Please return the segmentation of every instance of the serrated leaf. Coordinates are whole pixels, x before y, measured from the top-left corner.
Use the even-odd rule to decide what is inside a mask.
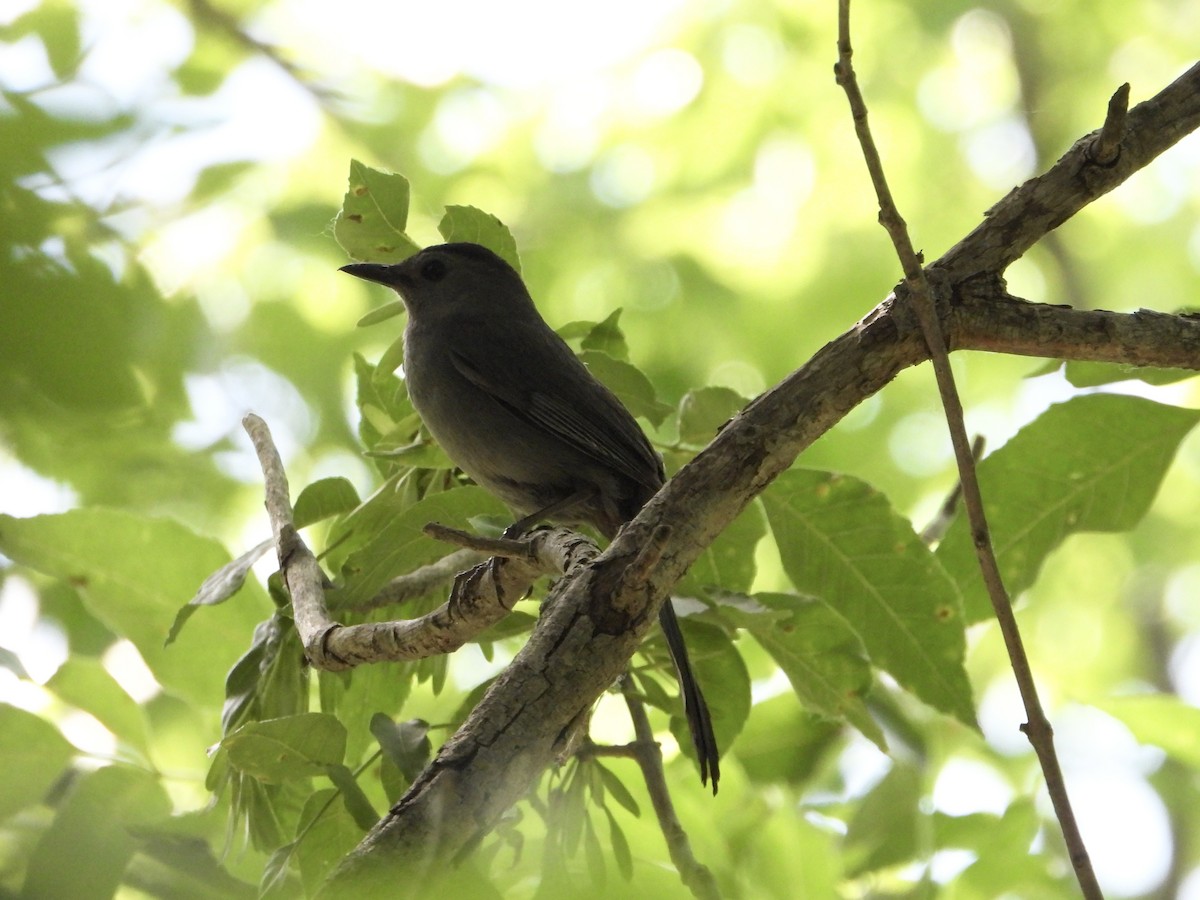
[[[975,723],[971,688],[964,669],[965,637],[961,600],[957,587],[914,532],[910,523],[894,512],[885,497],[858,479],[795,468],[781,476],[762,497],[787,575],[799,590],[822,600],[839,613],[860,637],[873,663],[891,673],[902,686],[928,704],[969,724]]]
[[[804,706],[814,712],[830,718],[847,720],[881,749],[886,749],[885,735],[867,711],[864,699],[872,684],[872,674],[859,637],[842,616],[826,605],[817,601],[792,595],[761,593],[753,598],[772,611],[791,613],[786,619],[748,618],[744,625],[757,642],[766,650],[785,673]]]
[[[353,485],[345,477],[331,477],[321,479],[306,486],[295,501],[293,516],[295,527],[299,529],[328,518],[349,512],[357,507],[361,501]]]
[[[511,265],[514,270],[520,273],[521,268],[515,240],[509,230],[496,216],[471,206],[446,206],[446,211],[438,226],[439,232],[447,242],[469,242],[481,245],[491,250]]]
[[[1173,407],[1130,396],[1094,394],[1053,406],[980,463],[978,472],[994,548],[1008,594],[1013,598],[1033,584],[1046,557],[1070,534],[1087,531],[1112,532],[1131,529],[1148,510],[1179,445],[1200,418],[1200,412]],[[951,525],[937,550],[937,558],[962,588],[968,622],[984,619],[993,613],[980,577],[968,524],[962,515]]]
[[[659,400],[649,379],[638,369],[632,365],[596,351],[583,351],[578,356],[596,377],[611,390],[634,415],[644,417],[656,426],[660,426],[673,409]]]
[[[347,192],[333,226],[334,237],[347,254],[355,260],[394,264],[416,253],[421,248],[406,235],[409,200],[409,183],[403,176],[374,169],[351,159]]]
[[[689,391],[682,399],[679,406],[679,433],[681,441],[688,444],[707,445],[724,425],[745,406],[748,401],[738,393],[726,387],[711,386]]]
[[[767,533],[767,524],[760,504],[756,501],[748,505],[694,562],[675,590],[680,595],[709,592],[714,588],[733,593],[749,591],[757,573],[756,552],[759,543]]]
[[[299,715],[248,723],[223,740],[221,746],[227,749],[231,765],[261,782],[280,783],[292,779],[324,774],[329,768],[343,763],[346,741],[346,729],[335,717],[322,713],[304,713]]]

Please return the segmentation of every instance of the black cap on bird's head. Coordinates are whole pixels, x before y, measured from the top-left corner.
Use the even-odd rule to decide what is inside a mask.
[[[527,303],[532,303],[518,273],[501,257],[482,245],[466,242],[430,246],[396,264],[355,263],[341,267],[340,271],[392,288],[400,294],[411,314],[415,305],[424,306],[427,302],[439,304],[469,300],[475,307],[485,298],[501,298],[500,303],[512,297],[520,297]]]

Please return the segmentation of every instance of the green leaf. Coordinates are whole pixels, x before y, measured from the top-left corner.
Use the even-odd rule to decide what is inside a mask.
[[[628,347],[624,334],[619,325],[621,311],[619,307],[604,320],[594,325],[583,337],[581,347],[584,351],[592,350],[604,353],[616,360],[628,361]]]
[[[673,409],[659,400],[649,379],[638,369],[632,365],[596,351],[583,351],[578,356],[596,377],[610,389],[634,415],[644,417],[656,426],[660,426]]]
[[[872,673],[858,635],[842,616],[823,603],[791,595],[760,593],[753,598],[771,610],[791,612],[785,620],[763,617],[748,618],[744,626],[786,674],[801,702],[810,710],[826,717],[847,720],[882,750],[886,746],[883,732],[868,713],[864,700],[872,684]]]
[[[411,784],[432,756],[432,744],[428,736],[430,723],[420,719],[414,719],[398,723],[383,713],[378,713],[370,720],[370,730],[378,742],[384,756],[391,761]]]
[[[1200,412],[1160,404],[1130,396],[1094,394],[1053,406],[979,464],[979,478],[994,547],[1008,595],[1014,597],[1033,584],[1045,559],[1070,534],[1087,531],[1113,532],[1131,529],[1148,510],[1179,445],[1200,418]],[[980,621],[993,613],[979,574],[968,523],[962,515],[950,527],[937,551],[937,557],[963,590],[968,621]]]
[[[1138,380],[1151,385],[1162,385],[1169,384],[1198,376],[1196,371],[1187,369],[1142,367],[1124,364],[1068,360],[1065,365],[1064,374],[1069,383],[1077,387],[1091,387],[1131,380]]]
[[[276,783],[323,774],[331,767],[343,763],[346,741],[346,729],[335,717],[321,713],[305,713],[283,718],[247,723],[223,740],[221,746],[228,750],[230,764],[262,782]]]
[[[605,813],[608,819],[610,830],[610,843],[619,872],[626,881],[632,881],[633,875],[633,865],[632,856],[628,841],[612,812],[605,808]]]
[[[446,206],[446,211],[438,226],[439,232],[447,242],[469,242],[479,244],[491,250],[511,265],[514,270],[520,273],[521,267],[515,240],[509,230],[497,217],[472,206]]]
[[[148,753],[147,725],[144,711],[117,683],[99,661],[93,658],[79,656],[68,658],[45,686],[66,702],[91,714],[120,740],[144,753]]]
[[[715,587],[728,592],[739,593],[749,591],[757,573],[756,552],[759,543],[767,533],[767,523],[760,504],[752,501],[705,550],[692,565],[675,590],[677,595],[704,594]]]
[[[841,615],[858,634],[873,663],[891,673],[902,686],[932,706],[973,725],[974,712],[970,685],[964,669],[965,637],[960,594],[955,584],[913,531],[910,523],[894,512],[885,497],[857,479],[795,468],[781,476],[762,497],[786,573],[798,589],[822,600]]]
[[[1192,769],[1200,769],[1200,709],[1173,695],[1165,694],[1140,694],[1097,701],[1094,705],[1124,723],[1139,742],[1156,746],[1164,750],[1170,756]]]
[[[0,768],[0,820],[6,819],[23,808],[39,803],[60,777],[76,751],[53,725],[29,712],[6,704],[0,704],[0,759],[4,760]]]
[[[349,512],[359,505],[360,499],[354,487],[345,477],[329,477],[309,484],[301,492],[294,505],[294,523],[296,528],[300,529],[319,521]]]
[[[738,742],[732,749],[748,777],[756,784],[767,786],[783,783],[800,785],[813,776],[831,749],[838,747],[838,738],[844,728],[842,722],[805,710],[792,695],[786,693],[756,702]]]
[[[360,550],[350,554],[343,568],[347,575],[346,585],[335,593],[333,601],[338,606],[357,605],[369,600],[392,578],[435,560],[446,554],[446,546],[426,536],[422,530],[427,523],[436,521],[451,526],[464,527],[470,517],[485,513],[507,515],[504,506],[481,487],[462,487],[429,496],[388,518]]]
[[[336,765],[328,768],[326,774],[341,793],[342,804],[361,831],[365,833],[378,823],[379,817],[349,768],[344,765]]]
[[[163,644],[182,600],[192,595],[196,586],[230,559],[218,542],[197,536],[178,522],[96,507],[23,519],[0,515],[0,551],[18,563],[74,584],[88,611],[115,633],[131,640],[158,681],[171,692],[203,708],[215,706],[223,695],[223,676],[236,660],[239,647],[228,639],[230,634],[250,634],[269,604],[257,583],[246,582],[242,602],[212,608],[166,649]]]
[[[341,209],[334,222],[333,231],[338,244],[355,260],[394,264],[414,254],[420,249],[406,234],[410,190],[407,179],[398,174],[384,172],[367,166],[356,160],[351,160],[348,186]]]
[[[597,760],[594,765],[605,788],[617,803],[636,817],[640,817],[640,808],[636,801],[625,785],[618,776]]]
[[[192,599],[179,610],[164,641],[164,646],[168,646],[175,641],[184,625],[200,607],[216,605],[224,602],[241,590],[254,564],[274,546],[274,539],[267,539],[216,571],[203,582]]]
[[[362,838],[362,831],[333,789],[322,789],[311,794],[305,802],[299,820],[294,855],[308,897],[315,896],[322,881],[339,861],[356,846]]]
[[[849,822],[845,838],[847,874],[854,877],[909,861],[917,853],[919,829],[917,819],[921,788],[920,775],[913,766],[894,764],[886,776],[867,794]]]
[[[371,326],[398,316],[405,311],[404,301],[397,299],[386,303],[363,315],[355,324],[359,328]]]
[[[131,768],[111,766],[87,773],[79,773],[58,808],[52,823],[42,836],[29,859],[22,896],[56,898],[113,897],[138,844],[130,831],[136,826],[148,826],[165,820],[171,813],[171,804],[156,775]]]
[[[679,437],[684,444],[707,445],[724,425],[745,406],[748,401],[738,393],[726,387],[710,386],[686,392],[679,405]]]
[[[751,705],[751,690],[750,677],[742,656],[724,630],[694,620],[692,616],[680,615],[679,618],[694,673],[708,703],[719,748],[724,751],[733,745],[749,714]],[[695,752],[680,699],[673,699],[666,708],[671,714],[671,730],[686,756],[694,759]]]

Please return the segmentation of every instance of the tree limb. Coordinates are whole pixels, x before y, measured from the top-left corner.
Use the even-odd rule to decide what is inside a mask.
[[[572,723],[621,673],[677,580],[735,516],[809,445],[865,399],[886,386],[898,372],[929,358],[921,330],[907,302],[894,295],[733,418],[711,444],[676,474],[594,562],[556,584],[531,639],[408,792],[331,877],[325,896],[352,896],[375,887],[395,897],[429,888],[422,876],[434,875],[523,795],[549,764]],[[1086,136],[1048,171],[1005,196],[976,229],[929,268],[940,268],[946,291],[936,309],[948,347],[1038,354],[1074,329],[1086,332],[1090,340],[1071,357],[1200,368],[1197,329],[1189,319],[1176,317],[1169,327],[1143,314],[1087,313],[1032,305],[998,294],[1004,268],[1053,228],[1140,169],[1200,123],[1200,66],[1195,66],[1153,98],[1129,110],[1118,160],[1105,168],[1089,162],[1084,147],[1094,136]],[[626,571],[656,529],[669,524],[656,564],[631,579]],[[1168,342],[1159,349],[1144,342],[1151,334]]]

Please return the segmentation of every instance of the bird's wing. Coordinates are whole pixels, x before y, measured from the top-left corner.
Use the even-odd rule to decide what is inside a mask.
[[[451,354],[454,366],[465,378],[494,397],[518,417],[594,459],[653,489],[662,483],[661,461],[631,414],[609,390],[602,385],[555,334],[550,342],[541,334],[519,344],[528,352],[517,354],[499,353],[486,332],[474,335],[464,334]],[[571,373],[555,379],[550,373],[555,372]],[[473,350],[478,347],[488,348],[486,353]]]

